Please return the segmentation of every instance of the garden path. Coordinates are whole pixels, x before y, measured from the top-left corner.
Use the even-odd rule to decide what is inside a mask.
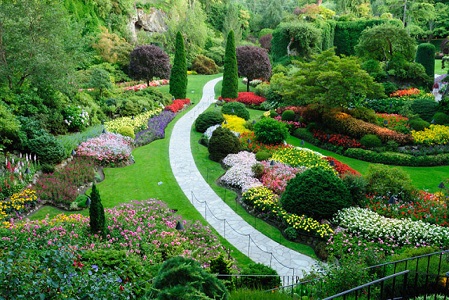
[[[207,109],[214,101],[214,85],[223,78],[218,78],[208,82],[203,89],[203,94],[199,103],[175,123],[170,139],[169,154],[172,171],[177,181],[184,193],[191,201],[194,206],[216,231],[243,253],[247,255],[255,262],[270,266],[282,276],[286,285],[286,279],[295,276],[302,278],[304,274],[309,272],[316,263],[314,259],[290,249],[265,236],[250,225],[237,214],[215,193],[202,176],[196,166],[191,152],[190,139],[191,128],[197,116]]]

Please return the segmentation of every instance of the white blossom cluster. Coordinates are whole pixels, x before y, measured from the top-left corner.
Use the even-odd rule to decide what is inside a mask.
[[[242,151],[236,154],[230,154],[226,156],[223,160],[223,164],[228,167],[230,167],[226,172],[220,179],[221,182],[228,185],[242,189],[242,193],[253,187],[262,186],[262,184],[258,179],[254,177],[254,173],[251,169],[253,165],[257,163],[254,153],[249,152],[245,151]]]

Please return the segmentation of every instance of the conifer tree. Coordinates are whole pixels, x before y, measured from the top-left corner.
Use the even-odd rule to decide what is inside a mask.
[[[106,224],[104,210],[101,200],[99,192],[94,182],[92,187],[91,198],[91,203],[89,208],[90,224],[90,229],[92,233],[96,233],[101,232],[103,235],[105,232]]]
[[[176,99],[185,99],[186,97],[188,80],[187,75],[187,70],[186,55],[184,43],[184,40],[181,33],[178,30],[176,37],[176,42],[175,46],[176,48],[174,60],[174,64],[171,70],[170,79],[170,88],[169,93]]]
[[[230,98],[234,99],[238,97],[238,71],[236,55],[236,50],[234,36],[234,32],[231,30],[228,35],[226,46],[224,61],[224,67],[223,80],[221,94],[222,98]]]

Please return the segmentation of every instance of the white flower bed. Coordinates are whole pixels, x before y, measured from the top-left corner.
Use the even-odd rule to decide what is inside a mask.
[[[243,192],[249,189],[257,186],[261,186],[262,184],[258,179],[254,178],[254,173],[251,169],[253,165],[257,163],[254,153],[249,152],[245,151],[242,151],[236,154],[230,154],[226,156],[223,160],[223,164],[228,167],[230,167],[226,172],[220,179],[221,182],[228,185],[242,189]]]
[[[346,228],[351,232],[359,234],[368,240],[387,239],[393,239],[398,243],[404,245],[414,245],[418,247],[425,245],[431,245],[440,247],[449,245],[449,228],[431,224],[420,221],[413,221],[409,219],[392,219],[384,217],[367,209],[353,207],[342,210],[338,212],[334,220],[342,227]]]

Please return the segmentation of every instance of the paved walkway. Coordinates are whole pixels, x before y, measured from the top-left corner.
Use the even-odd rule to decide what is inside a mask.
[[[282,276],[303,276],[303,272],[308,272],[316,261],[309,257],[287,248],[272,240],[256,230],[238,215],[213,191],[197,169],[191,152],[190,141],[190,132],[195,119],[214,102],[214,85],[222,79],[218,78],[208,82],[204,87],[201,101],[192,109],[176,122],[170,139],[169,154],[172,171],[178,183],[186,196],[190,199],[195,207],[217,231],[221,235],[243,253],[249,256],[253,261],[270,266]]]

